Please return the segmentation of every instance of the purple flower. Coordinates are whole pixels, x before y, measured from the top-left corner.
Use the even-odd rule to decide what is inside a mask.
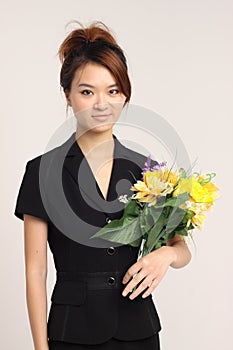
[[[141,173],[142,177],[141,180],[143,180],[144,174],[145,174],[147,170],[144,169]]]
[[[166,166],[167,162],[164,161],[153,166],[152,168],[150,167],[151,163],[151,156],[150,154],[147,158],[146,162],[143,164],[145,165],[143,169],[142,170],[141,174],[142,176],[141,180],[143,180],[144,174],[148,171],[159,171],[162,167]]]
[[[158,171],[160,168],[159,164],[158,164],[152,167],[154,168],[150,169],[153,171]]]
[[[158,164],[157,163],[154,167],[153,165],[152,171],[159,171],[162,167],[166,166],[167,162],[162,162]]]
[[[147,158],[146,162],[145,163],[145,167],[149,170],[150,165],[151,161],[151,156],[150,154]]]
[[[166,166],[167,162],[161,162],[160,165],[160,167],[162,167]]]
[[[150,171],[151,157],[151,156],[150,154],[147,158],[146,162],[143,164],[145,165],[143,169],[142,170],[141,174],[142,176],[142,180],[143,178],[143,177],[145,173],[145,172]]]

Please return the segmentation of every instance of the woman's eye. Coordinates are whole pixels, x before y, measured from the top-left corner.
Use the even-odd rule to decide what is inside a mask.
[[[81,94],[89,96],[93,93],[92,92],[91,90],[84,89],[86,90],[82,90],[81,93]],[[119,90],[117,89],[113,89],[108,92],[112,95],[115,95],[119,93]]]
[[[111,91],[110,89],[110,94],[114,95],[119,93],[119,90],[117,89],[112,89]],[[115,92],[116,93],[111,93],[111,92]]]
[[[87,90],[87,89],[80,92],[84,95],[91,95],[88,93],[92,93],[91,90]]]

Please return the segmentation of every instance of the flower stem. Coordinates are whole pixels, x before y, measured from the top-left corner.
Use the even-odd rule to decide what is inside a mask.
[[[137,261],[143,256],[146,240],[146,239],[147,238],[143,237],[141,243],[141,244],[139,248],[137,260]],[[132,290],[132,294],[137,288],[137,286],[135,286]],[[133,279],[137,274],[136,272],[133,276]]]

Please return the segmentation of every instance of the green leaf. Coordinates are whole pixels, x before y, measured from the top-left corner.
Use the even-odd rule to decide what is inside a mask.
[[[151,217],[152,215],[153,220],[153,224],[155,224],[158,220],[160,217],[162,213],[166,216],[165,213],[166,215],[166,210],[170,208],[164,208],[161,206],[162,207],[151,206],[150,208],[149,206],[149,210]]]
[[[149,227],[148,222],[146,218],[146,214],[142,213],[139,217],[139,222],[141,233],[142,235],[146,233],[149,230],[150,226]]]
[[[148,232],[153,225],[154,225],[154,216],[150,207],[146,206],[141,212],[140,214],[139,221],[141,231],[142,235]]]
[[[175,230],[171,232],[166,234],[166,240],[169,240],[174,238],[176,234],[180,235],[181,236],[188,236],[188,232],[187,228],[182,228],[184,229],[176,230]]]
[[[147,248],[152,248],[158,238],[165,223],[165,218],[163,214],[161,214],[159,218],[155,224],[150,230],[148,233],[148,238],[146,244]]]
[[[160,207],[165,207],[169,206],[173,207],[177,207],[184,203],[186,201],[190,199],[190,195],[186,192],[185,192],[175,197],[173,197],[166,200],[163,205],[160,206],[154,205],[159,208]]]
[[[187,176],[186,171],[182,168],[179,169],[180,178],[186,178]]]
[[[125,244],[130,244],[128,243],[133,242],[136,240],[141,236],[139,226],[139,222],[138,218],[126,218],[123,220],[118,220],[118,226],[115,219],[114,226],[115,227],[110,227],[111,222],[106,226],[105,226],[92,236],[91,238],[100,238],[114,242]]]
[[[131,246],[135,247],[139,247],[141,243],[142,238],[141,237],[137,239],[136,240],[129,243],[127,243]]]
[[[166,225],[166,232],[168,233],[173,231],[184,221],[182,221],[186,214],[186,211],[179,208],[180,207],[175,207],[177,208],[174,208],[170,215],[168,219],[168,221]]]
[[[153,248],[152,251],[158,249],[163,246],[166,246],[166,239],[163,237],[161,237],[157,242]]]
[[[186,220],[187,223],[188,219],[191,219],[195,214],[193,211],[189,210],[187,210],[186,213],[184,220]]]
[[[111,232],[117,229],[119,229],[120,230],[132,223],[132,221],[138,218],[141,211],[140,207],[138,205],[135,200],[131,200],[126,204],[122,217],[119,219],[115,219],[110,222],[107,224],[99,231],[93,236],[91,237],[98,237],[107,232]]]
[[[182,236],[188,236],[189,234],[187,228],[185,228],[177,232],[176,233]]]
[[[126,205],[124,210],[123,217],[127,216],[131,216],[136,217],[138,216],[141,210],[139,206],[136,201],[137,200],[130,200]]]
[[[174,231],[166,233],[165,237],[167,241],[168,240],[173,239],[175,237],[176,233],[175,229]]]

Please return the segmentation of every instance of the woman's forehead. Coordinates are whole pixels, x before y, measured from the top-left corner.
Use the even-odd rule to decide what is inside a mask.
[[[116,85],[116,81],[110,71],[105,67],[99,64],[91,63],[87,63],[84,67],[80,68],[77,69],[75,73],[74,79],[77,83],[81,84],[92,85],[89,87],[96,87],[107,83],[108,87],[113,87],[113,84]]]

